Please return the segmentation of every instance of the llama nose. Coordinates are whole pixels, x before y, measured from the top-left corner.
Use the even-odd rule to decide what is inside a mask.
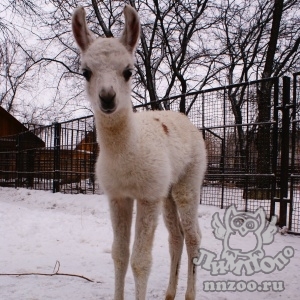
[[[99,98],[101,103],[101,107],[104,112],[112,112],[115,108],[115,98],[116,94],[112,86],[109,88],[102,88],[99,94]]]

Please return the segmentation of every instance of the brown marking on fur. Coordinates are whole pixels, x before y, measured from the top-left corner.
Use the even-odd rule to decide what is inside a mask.
[[[159,121],[159,119],[158,118],[154,118],[155,121]]]
[[[169,131],[168,127],[163,123],[162,122],[162,126],[164,131],[168,136]]]
[[[175,276],[178,276],[179,270],[179,263],[177,263],[176,268]]]
[[[196,266],[197,265],[193,264],[193,274],[196,274]]]

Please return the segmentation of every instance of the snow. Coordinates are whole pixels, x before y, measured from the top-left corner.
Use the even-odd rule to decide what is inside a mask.
[[[112,241],[112,233],[107,200],[104,195],[71,195],[24,189],[13,189],[0,187],[0,299],[17,300],[35,300],[58,299],[62,300],[103,299],[113,299],[114,278],[113,263],[110,252]],[[251,276],[236,276],[232,274],[213,276],[207,271],[198,267],[197,280],[197,299],[298,299],[300,274],[300,236],[286,235],[277,234],[273,243],[264,247],[265,253],[273,257],[285,247],[290,245],[295,251],[294,256],[286,267],[281,271],[277,270],[267,275],[263,273],[257,273]],[[169,272],[168,235],[161,216],[160,217],[153,249],[153,264],[148,286],[147,299],[164,299],[164,294],[167,287]],[[254,280],[259,283],[265,280],[284,280],[285,291],[281,292],[270,291],[266,292],[237,292],[209,292],[203,291],[203,282],[208,280],[220,281],[225,280]],[[199,221],[203,236],[201,247],[214,252],[219,256],[222,250],[222,242],[214,237],[211,225],[212,215],[219,211],[221,219],[225,211],[212,206],[199,205]],[[186,275],[187,257],[184,248],[176,299],[184,299],[186,283]],[[49,274],[53,273],[57,260],[61,264],[58,272],[85,276],[95,282],[90,282],[82,278],[67,276],[43,276],[39,275],[23,276],[2,276],[1,274],[40,273]],[[130,266],[126,278],[125,299],[134,300],[134,281]]]

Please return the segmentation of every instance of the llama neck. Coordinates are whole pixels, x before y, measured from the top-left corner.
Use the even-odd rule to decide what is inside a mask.
[[[100,150],[105,152],[109,151],[110,155],[113,153],[123,152],[127,149],[132,149],[136,143],[137,133],[132,110],[127,111],[117,112],[111,116],[112,115],[106,115],[98,117],[98,119],[96,115],[96,121],[97,135],[100,146]]]

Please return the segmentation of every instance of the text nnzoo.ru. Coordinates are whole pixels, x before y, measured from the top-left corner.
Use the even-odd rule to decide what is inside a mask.
[[[233,281],[227,280],[229,281],[204,281],[203,284],[203,290],[206,292],[224,292],[228,291],[239,292],[250,291],[250,292],[254,291],[265,292],[272,291],[276,292],[280,292],[284,291],[284,282],[282,281],[262,281],[260,285],[256,281],[250,280],[252,281],[242,281],[244,280],[237,281]]]

